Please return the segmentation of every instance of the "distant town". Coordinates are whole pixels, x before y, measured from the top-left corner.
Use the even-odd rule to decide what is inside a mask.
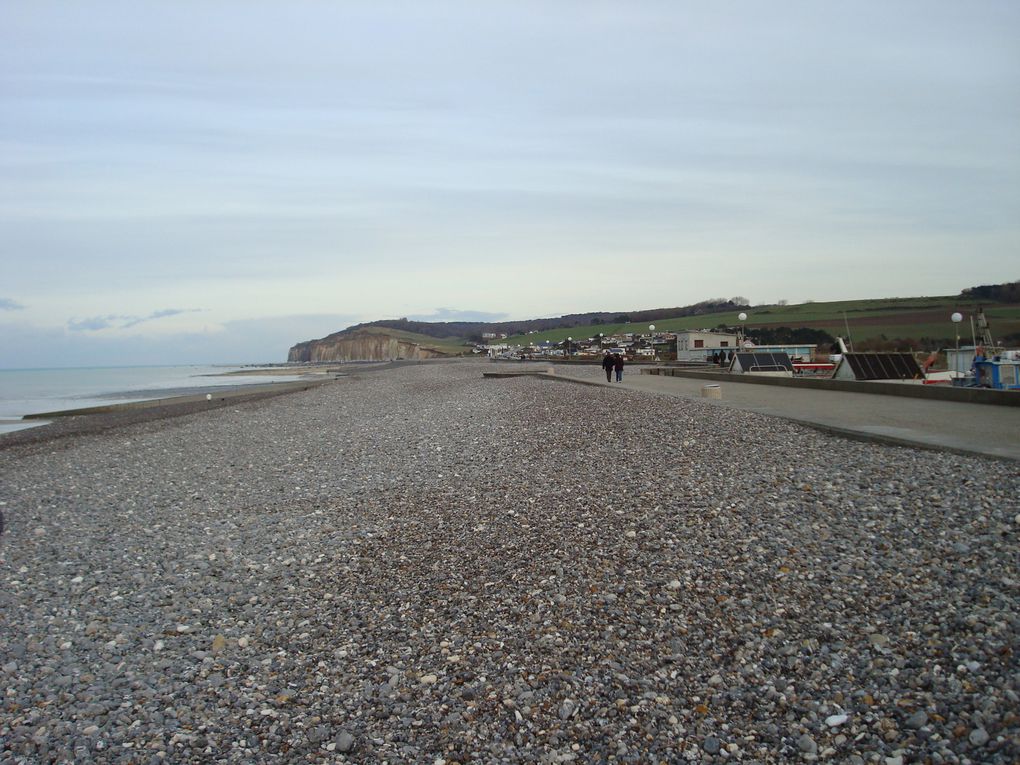
[[[498,333],[486,333],[482,335],[483,342],[475,345],[474,352],[494,358],[514,359],[547,358],[594,360],[607,353],[618,354],[631,361],[673,361],[701,363],[721,363],[731,361],[735,352],[742,349],[755,352],[778,352],[788,354],[794,361],[803,362],[815,361],[818,353],[827,361],[831,361],[829,347],[819,350],[817,346],[809,343],[770,345],[758,345],[741,333],[731,333],[708,329],[669,332],[657,331],[654,325],[649,325],[647,332],[628,332],[613,334],[599,334],[588,337],[568,337],[562,341],[540,340],[523,344],[511,344],[503,342],[508,336]]]
[[[1020,390],[1020,350],[999,347],[994,343],[984,313],[979,310],[977,320],[980,342],[917,355],[912,352],[876,352],[854,353],[839,336],[836,349],[811,343],[756,344],[742,332],[727,332],[709,329],[662,332],[650,324],[646,332],[629,332],[578,337],[569,336],[561,341],[543,339],[520,343],[509,343],[498,333],[486,333],[472,351],[495,360],[542,360],[594,362],[608,354],[620,356],[630,363],[665,363],[672,367],[710,368],[714,366],[727,373],[776,377],[819,377],[851,381],[895,381],[947,386]],[[951,321],[961,323],[962,314],[951,315]],[[743,321],[747,315],[742,313],[738,318]]]

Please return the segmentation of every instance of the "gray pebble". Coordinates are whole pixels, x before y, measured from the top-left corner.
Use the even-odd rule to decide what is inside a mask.
[[[818,749],[817,743],[815,741],[809,734],[802,734],[798,740],[798,748],[803,752],[809,754],[816,754]]]
[[[972,746],[977,747],[982,747],[989,741],[989,735],[984,728],[979,727],[972,730],[970,733],[968,738]]]
[[[353,750],[355,745],[355,739],[352,734],[345,730],[338,735],[335,740],[337,752],[347,753]]]
[[[919,710],[911,715],[905,722],[905,727],[916,730],[924,726],[928,721],[928,716],[923,710]]]

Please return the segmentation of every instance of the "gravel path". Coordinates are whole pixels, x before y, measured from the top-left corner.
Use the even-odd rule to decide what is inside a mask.
[[[784,421],[689,401],[533,379],[482,380],[483,363],[414,366],[340,380],[316,390],[0,450],[0,586],[0,763],[501,762],[663,762],[1016,763],[1020,758],[1018,508],[1020,478],[1003,462],[840,440]]]

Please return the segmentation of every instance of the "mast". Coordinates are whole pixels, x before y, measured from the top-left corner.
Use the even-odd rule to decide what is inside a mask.
[[[979,307],[977,314],[977,327],[981,334],[981,341],[989,352],[995,347],[989,325],[984,313],[983,307]]]

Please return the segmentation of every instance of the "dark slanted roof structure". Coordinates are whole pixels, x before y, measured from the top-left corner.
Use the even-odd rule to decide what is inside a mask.
[[[791,376],[794,370],[790,357],[787,353],[777,352],[742,352],[738,351],[731,362],[730,371],[742,373],[781,373],[788,372]]]
[[[874,380],[902,380],[923,379],[924,375],[912,353],[879,353],[846,353],[840,361],[833,375],[834,379],[849,379],[861,381]]]

